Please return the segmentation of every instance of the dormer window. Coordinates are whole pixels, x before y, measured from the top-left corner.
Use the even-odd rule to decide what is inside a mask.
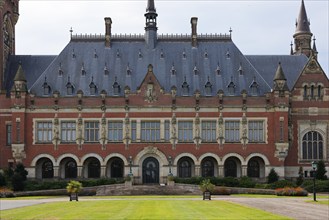
[[[239,75],[243,75],[243,70],[241,62],[238,70],[239,74]]]
[[[230,96],[233,96],[235,93],[235,85],[233,81],[233,77],[231,77],[231,81],[227,87],[228,87],[228,92]]]
[[[109,70],[105,62],[104,73],[104,75],[107,76],[109,75]]]
[[[51,91],[51,87],[48,85],[47,81],[47,77],[45,77],[45,83],[44,81],[42,88],[43,86],[43,95],[48,96],[49,95]]]
[[[68,77],[68,81],[66,85],[67,91],[67,95],[73,95],[74,88],[71,82],[70,81],[70,77]]]
[[[143,57],[140,49],[138,53],[138,58],[141,59]]]
[[[58,72],[58,76],[61,76],[59,77],[63,76],[64,72],[63,72],[61,63],[60,63]]]
[[[173,63],[171,70],[171,75],[176,75],[176,71]]]
[[[212,83],[211,85],[209,77],[208,75],[208,80],[206,84],[205,85],[205,92],[206,96],[211,96],[212,92]]]
[[[250,85],[251,95],[253,96],[257,96],[258,94],[258,87],[259,87],[256,81],[252,81],[254,82]]]
[[[118,49],[117,48],[116,54],[116,58],[120,58],[120,53]]]
[[[186,75],[184,78],[184,81],[182,85],[182,95],[184,96],[188,96],[189,94],[189,86],[187,82],[186,81]]]
[[[162,48],[160,54],[160,59],[163,59],[164,58],[164,54]]]
[[[93,77],[92,76],[92,81],[89,85],[90,91],[90,95],[94,96],[95,95],[96,95],[97,90],[97,86],[96,85],[93,81]]]
[[[198,75],[198,70],[196,66],[196,64],[193,70],[194,75]]]
[[[126,71],[127,76],[130,76],[132,72],[132,71],[129,66],[129,63],[128,63]]]
[[[229,59],[230,59],[230,55],[229,48],[226,53],[226,58]]]
[[[221,73],[220,67],[219,66],[219,62],[215,71],[217,75],[220,75]]]
[[[115,77],[115,81],[112,86],[113,88],[113,93],[116,97],[117,96],[119,95],[121,90],[120,87],[120,86],[117,81],[117,77]]]
[[[182,55],[183,57],[183,59],[186,59],[186,52],[184,50]]]
[[[207,59],[208,59],[208,56],[207,49],[204,54],[204,58]]]
[[[81,75],[84,76],[86,75],[86,72],[84,67],[84,63],[82,63],[81,71]]]

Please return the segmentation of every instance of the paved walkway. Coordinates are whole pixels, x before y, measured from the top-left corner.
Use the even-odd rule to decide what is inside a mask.
[[[224,196],[213,196],[211,200],[220,200],[227,201],[251,207],[256,208],[276,214],[285,216],[300,220],[325,220],[329,219],[329,201],[328,205],[316,204],[312,202],[305,202],[305,200],[312,200],[312,198],[299,197],[283,198],[252,198],[246,197]],[[0,210],[12,209],[27,206],[35,205],[45,203],[53,202],[68,201],[69,197],[63,197],[59,198],[42,199],[20,200],[8,200],[0,199]],[[94,199],[90,198],[79,197],[79,201],[91,201],[98,200],[101,198]],[[126,199],[128,198],[104,198],[104,200],[119,200]],[[193,200],[201,200],[198,198],[178,198],[176,199]],[[162,199],[169,200],[174,198],[152,198],[156,200]],[[133,198],[133,200],[141,200],[147,198]]]

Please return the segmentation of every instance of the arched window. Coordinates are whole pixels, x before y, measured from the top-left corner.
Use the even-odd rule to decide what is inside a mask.
[[[92,158],[88,164],[88,178],[99,178],[100,176],[100,161],[99,163],[98,159],[94,158],[93,160]]]
[[[322,95],[321,89],[322,89],[320,84],[319,86],[318,84],[317,95],[319,99],[320,97],[321,99]]]
[[[53,166],[52,162],[48,159],[46,160],[42,163],[42,176],[43,180],[45,178],[53,178],[54,174]]]
[[[314,85],[312,85],[310,90],[310,94],[311,98],[314,98]]]
[[[124,165],[122,160],[118,158],[116,158],[112,161],[111,166],[111,178],[122,178],[123,176],[123,171]]]
[[[237,166],[236,162],[232,159],[227,159],[229,160],[225,161],[224,167],[225,177],[237,177]]]
[[[235,84],[231,81],[229,85],[228,86],[228,92],[230,96],[233,96],[235,93]]]
[[[247,175],[248,177],[259,178],[260,176],[260,167],[259,162],[255,159],[251,159],[248,163],[247,171]]]
[[[77,166],[76,162],[72,159],[73,160],[69,160],[65,165],[65,178],[76,178],[77,176]]]
[[[308,90],[307,92],[308,89],[306,84],[304,87],[304,96],[303,94],[304,98],[307,98]]]
[[[307,160],[311,160],[315,159],[320,160],[318,159],[323,159],[323,139],[320,133],[319,133],[315,131],[310,131],[303,136],[302,143],[302,158]]]
[[[187,158],[182,158],[180,161],[178,167],[179,165],[179,172],[178,170],[179,177],[184,178],[188,178],[192,176],[192,165],[191,161]]]
[[[258,87],[259,87],[256,81],[253,81],[253,82],[250,86],[251,95],[253,96],[257,96],[258,94]]]
[[[120,94],[120,90],[121,92],[120,86],[116,80],[116,79],[115,77],[115,81],[112,86],[113,88],[113,93],[116,97],[117,96]]]
[[[202,169],[202,177],[213,177],[214,175],[214,163],[212,159],[211,158],[207,158],[203,160],[201,165]]]
[[[210,81],[209,77],[208,75],[208,80],[206,84],[205,85],[205,92],[206,96],[211,96],[212,94],[212,85]]]
[[[184,81],[182,85],[182,95],[184,96],[188,96],[189,94],[189,86],[187,82],[186,81],[186,75],[184,78]]]
[[[93,82],[93,78],[92,76],[92,81],[89,86],[90,88],[90,95],[95,95],[97,91],[97,87],[95,83]]]

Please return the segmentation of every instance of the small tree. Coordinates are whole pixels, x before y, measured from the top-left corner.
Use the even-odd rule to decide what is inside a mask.
[[[301,165],[299,168],[297,181],[296,182],[297,185],[299,186],[303,184],[304,178],[303,168]]]
[[[277,182],[279,179],[279,177],[274,168],[272,168],[269,173],[268,177],[268,181],[269,185],[271,183]]]
[[[11,179],[12,187],[13,187],[13,191],[23,191],[25,187],[25,182],[23,178],[19,173],[15,173],[12,177]]]
[[[18,163],[16,166],[15,171],[14,169],[14,173],[20,174],[22,177],[23,181],[26,181],[27,179],[28,171],[26,171],[24,165],[22,163]]]
[[[321,160],[317,163],[316,178],[317,179],[322,180],[326,180],[327,178],[328,177],[324,174],[327,172],[325,168],[325,164],[323,160]]]
[[[77,181],[71,180],[67,185],[67,187],[66,188],[68,193],[71,194],[78,194],[82,189],[82,185],[81,183]]]
[[[200,188],[202,192],[207,192],[205,191],[212,192],[213,192],[215,188],[215,184],[214,186],[210,181],[210,179],[206,179],[202,181],[200,185]]]

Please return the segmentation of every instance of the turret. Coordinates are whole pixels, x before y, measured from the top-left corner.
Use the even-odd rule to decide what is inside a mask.
[[[313,35],[310,30],[310,23],[308,19],[304,3],[304,0],[302,0],[300,9],[298,17],[296,23],[296,27],[295,34],[293,35],[295,46],[294,50],[294,54],[304,54],[309,57],[310,56],[312,52],[311,43],[312,35]]]
[[[279,64],[275,74],[273,81],[274,81],[274,88],[272,88],[276,91],[288,91],[289,89],[287,85],[287,80],[284,73],[280,62]]]
[[[21,63],[20,63],[14,79],[14,84],[12,88],[12,92],[15,92],[16,95],[19,95],[21,93],[27,93],[27,86],[26,82],[27,82],[24,71],[23,70]]]
[[[157,15],[155,7],[154,0],[148,0],[147,8],[146,11],[145,15],[144,15],[146,19],[145,34],[145,40],[147,45],[149,49],[154,49],[157,41],[157,25],[156,18],[157,20]]]

